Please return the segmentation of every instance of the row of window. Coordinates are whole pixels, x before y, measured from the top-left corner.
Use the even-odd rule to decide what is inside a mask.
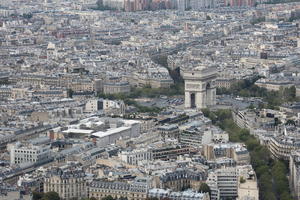
[[[23,153],[32,154],[41,153],[38,151],[39,152],[34,151],[26,150],[15,150],[15,153]]]

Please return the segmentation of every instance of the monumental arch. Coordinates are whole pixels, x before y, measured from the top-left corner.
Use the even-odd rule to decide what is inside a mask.
[[[186,69],[182,71],[182,73],[185,83],[185,108],[195,108],[200,109],[215,105],[216,103],[216,88],[217,68],[213,66],[209,67],[201,67],[203,66],[192,69]]]

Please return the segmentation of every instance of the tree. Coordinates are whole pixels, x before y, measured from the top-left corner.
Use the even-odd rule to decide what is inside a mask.
[[[72,98],[73,94],[74,93],[72,89],[68,89],[67,92],[67,96],[70,98]]]
[[[35,200],[41,200],[44,194],[43,193],[34,191],[33,193],[32,191],[32,199]]]
[[[240,177],[240,183],[245,183],[247,181],[242,177]]]
[[[90,200],[98,200],[94,197],[91,197]]]
[[[27,19],[31,19],[33,15],[32,14],[32,13],[25,14],[24,12],[23,17]]]
[[[110,195],[107,196],[102,198],[101,200],[116,200]]]
[[[208,14],[206,17],[206,20],[211,20],[211,18]]]
[[[126,197],[122,197],[118,198],[118,200],[128,200],[128,198]]]
[[[255,107],[252,102],[248,107],[248,109],[253,110]]]
[[[51,191],[52,192],[48,192],[44,194],[42,200],[60,200],[60,198],[57,192]]]
[[[205,183],[201,183],[199,190],[199,192],[206,193],[212,194],[211,193],[211,191],[209,186]]]
[[[285,124],[286,125],[291,125],[295,126],[296,124],[296,122],[294,120],[290,119],[289,118]]]

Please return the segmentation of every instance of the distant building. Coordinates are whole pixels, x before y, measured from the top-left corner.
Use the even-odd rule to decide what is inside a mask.
[[[288,81],[270,81],[265,79],[261,79],[257,81],[256,80],[255,85],[256,85],[260,87],[267,88],[265,89],[272,91],[270,90],[279,91],[282,87],[283,89],[288,88],[294,86],[294,84],[292,82]]]
[[[154,189],[150,189],[149,192],[148,196],[154,198],[162,199],[165,198],[175,200],[210,200],[209,194],[207,193],[198,193],[190,190],[178,192],[174,192],[171,190],[167,189],[152,188]]]
[[[234,159],[238,165],[246,165],[250,164],[250,155],[248,151],[243,144],[233,143],[228,143],[226,144],[208,144],[203,146],[203,153],[204,157],[208,160],[215,160],[218,158],[219,158],[225,157]]]
[[[11,165],[19,164],[41,164],[51,160],[51,153],[50,146],[48,145],[38,145],[40,146],[30,144],[17,142],[10,147],[10,159]]]
[[[119,156],[122,161],[131,165],[138,165],[138,162],[141,161],[147,161],[153,160],[152,153],[149,149],[136,149],[132,151],[122,151],[119,155]]]
[[[104,83],[103,88],[104,95],[105,94],[112,94],[125,93],[129,93],[130,91],[130,86],[128,82],[111,82],[109,83]]]
[[[147,180],[147,179],[140,178],[142,179],[137,178],[133,183],[120,182],[114,181],[115,182],[103,181],[92,181],[88,186],[87,192],[89,198],[93,197],[99,200],[107,196],[111,196],[114,198],[119,198],[121,197],[126,198],[129,200],[145,200],[147,197],[148,190],[150,186]]]
[[[103,109],[103,100],[99,99],[94,99],[90,100],[86,103],[85,107],[85,111],[88,112],[95,112]]]
[[[161,173],[153,174],[154,178],[153,183],[154,187],[159,188],[165,188],[170,189],[174,191],[181,191],[186,189],[187,188],[191,188],[194,190],[198,190],[201,184],[205,181],[207,177],[207,173],[203,171],[181,168],[179,168],[174,171],[168,171],[166,172],[162,171]]]

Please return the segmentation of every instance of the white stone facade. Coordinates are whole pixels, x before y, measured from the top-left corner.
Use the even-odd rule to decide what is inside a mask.
[[[211,67],[207,68],[197,68],[193,70],[187,70],[183,71],[183,77],[185,81],[185,107],[188,108],[195,108],[200,109],[215,105],[216,103],[216,83],[217,71],[215,67]]]

